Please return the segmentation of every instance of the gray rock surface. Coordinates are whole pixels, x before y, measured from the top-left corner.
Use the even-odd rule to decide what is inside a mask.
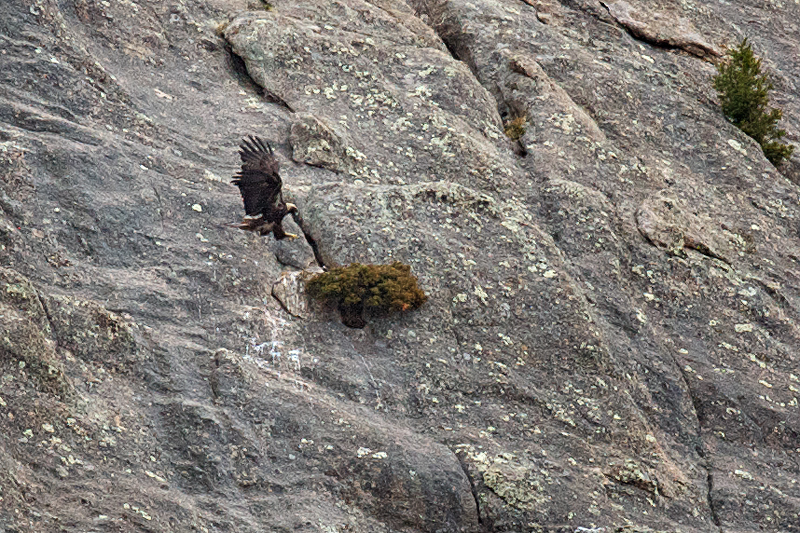
[[[324,532],[638,531],[701,532],[800,532],[800,239],[800,155],[776,171],[753,142],[722,118],[710,82],[717,53],[747,36],[775,79],[774,104],[783,109],[788,142],[800,143],[800,7],[795,3],[736,3],[471,0],[273,0],[3,0],[0,11],[0,530],[19,532],[81,531]],[[237,166],[236,145],[248,133],[270,140],[281,161],[286,199],[296,202],[326,264],[403,261],[410,264],[430,300],[413,314],[368,317],[365,330],[346,329],[335,311],[303,300],[303,272],[314,257],[304,240],[276,242],[230,228],[243,213],[238,191],[227,183]],[[525,117],[526,132],[515,142],[504,135],[505,121]]]

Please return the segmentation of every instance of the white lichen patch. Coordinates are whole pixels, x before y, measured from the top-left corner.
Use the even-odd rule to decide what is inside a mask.
[[[485,305],[487,305],[487,299],[489,295],[485,291],[480,285],[476,285],[473,291],[474,294],[480,298],[481,302]]]
[[[362,458],[372,453],[372,449],[365,447],[360,447],[357,451],[356,453],[357,457]]]
[[[463,293],[459,293],[453,298],[453,302],[456,303],[463,303],[467,301],[468,297],[468,295]]]
[[[747,156],[747,152],[737,140],[733,139],[728,139],[727,144],[736,151],[740,153],[745,156]]]

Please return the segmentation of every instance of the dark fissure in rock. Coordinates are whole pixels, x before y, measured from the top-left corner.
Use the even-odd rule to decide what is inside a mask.
[[[301,215],[297,212],[293,212],[292,217],[302,232],[306,240],[313,252],[315,260],[320,267],[324,269],[327,269],[316,241],[312,236],[310,230]]]
[[[469,472],[466,464],[463,458],[460,454],[456,453],[455,455],[469,483],[471,492],[476,506],[477,521],[481,531],[490,531],[490,528],[488,524],[484,523],[481,513],[481,509],[480,502],[476,486],[472,477]]]
[[[231,68],[234,73],[236,78],[242,86],[253,91],[261,94],[267,102],[279,105],[294,113],[294,109],[284,100],[279,96],[273,93],[256,82],[250,75],[245,62],[242,58],[235,53],[230,45],[226,45],[226,50],[230,59]]]

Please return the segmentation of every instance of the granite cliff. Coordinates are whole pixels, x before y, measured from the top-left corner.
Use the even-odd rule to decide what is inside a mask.
[[[746,35],[775,81],[773,103],[783,109],[788,143],[800,144],[800,6],[794,1],[412,0],[2,0],[0,21],[0,529],[9,532],[263,532],[512,532],[533,531],[800,532],[800,154],[776,170],[754,142],[724,120],[711,84],[714,62]],[[243,210],[237,190],[227,183],[237,166],[236,144],[247,133],[271,140],[281,161],[286,197],[297,204],[326,264],[406,262],[430,299],[415,313],[370,317],[364,330],[345,328],[334,313],[304,299],[302,271],[314,258],[304,239],[278,242],[231,229]],[[516,119],[526,126],[510,139],[505,125]]]

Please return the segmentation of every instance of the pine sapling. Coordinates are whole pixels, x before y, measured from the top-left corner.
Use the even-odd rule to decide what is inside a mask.
[[[729,51],[727,60],[717,65],[718,73],[713,80],[713,85],[719,95],[724,115],[735,125],[759,144],[768,160],[776,166],[792,155],[793,147],[779,142],[787,131],[777,128],[776,124],[783,117],[780,109],[769,109],[769,91],[773,89],[773,85],[768,76],[761,71],[762,63],[754,54],[746,38],[736,47]]]

